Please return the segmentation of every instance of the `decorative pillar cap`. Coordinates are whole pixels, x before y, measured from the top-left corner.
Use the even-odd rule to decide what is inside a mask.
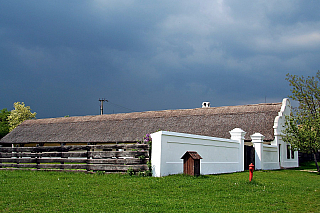
[[[235,137],[239,137],[240,135],[241,139],[244,139],[244,137],[246,133],[245,131],[240,128],[236,128],[230,131],[229,132],[231,136],[231,138]]]
[[[263,143],[263,141],[265,137],[265,136],[260,133],[256,133],[250,136],[252,140],[252,143]]]
[[[234,128],[234,129],[229,132],[246,132],[240,128]]]
[[[238,133],[245,134],[246,132],[240,128],[236,128],[234,129],[230,131],[229,130],[230,134],[236,133],[234,134],[240,134]]]

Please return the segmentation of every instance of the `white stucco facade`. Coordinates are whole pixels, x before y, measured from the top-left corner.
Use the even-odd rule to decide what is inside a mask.
[[[244,159],[243,152],[245,131],[239,129],[235,129],[230,132],[233,138],[229,139],[219,138],[205,136],[195,135],[165,131],[161,131],[151,134],[152,140],[152,160],[153,176],[158,177],[174,174],[183,173],[183,160],[180,158],[188,151],[196,151],[202,158],[200,162],[201,164],[200,174],[207,174],[230,173],[233,172],[244,171],[243,163]]]
[[[289,116],[291,112],[291,106],[290,101],[288,98],[284,98],[282,102],[282,106],[280,111],[275,119],[274,124],[274,134],[275,138],[274,141],[272,141],[271,145],[277,146],[278,150],[278,157],[279,167],[282,168],[298,167],[299,165],[298,155],[298,151],[291,152],[290,147],[290,145],[284,142],[283,141],[281,135],[282,135],[282,131],[286,128],[284,127],[285,123],[285,116]]]

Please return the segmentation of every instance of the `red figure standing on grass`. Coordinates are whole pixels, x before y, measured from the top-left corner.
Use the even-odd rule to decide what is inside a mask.
[[[251,182],[253,176],[254,166],[252,163],[249,165],[249,181]]]

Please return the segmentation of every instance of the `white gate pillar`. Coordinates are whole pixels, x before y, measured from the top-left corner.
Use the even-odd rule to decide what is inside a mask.
[[[239,151],[238,155],[239,157],[238,163],[239,161],[239,171],[244,171],[244,139],[246,132],[239,128],[235,128],[229,132],[231,136],[231,140],[235,140],[239,142]]]
[[[256,170],[260,170],[263,169],[263,140],[266,137],[259,133],[254,133],[256,134],[251,135],[252,142],[255,149],[255,168]]]

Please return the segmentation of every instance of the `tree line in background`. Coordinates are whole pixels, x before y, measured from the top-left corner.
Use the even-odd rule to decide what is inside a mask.
[[[32,113],[30,107],[31,106],[25,106],[25,102],[15,102],[13,106],[14,106],[14,110],[9,111],[5,108],[0,111],[0,139],[3,137],[15,128],[24,121],[30,119],[34,119],[36,116],[36,112]]]

